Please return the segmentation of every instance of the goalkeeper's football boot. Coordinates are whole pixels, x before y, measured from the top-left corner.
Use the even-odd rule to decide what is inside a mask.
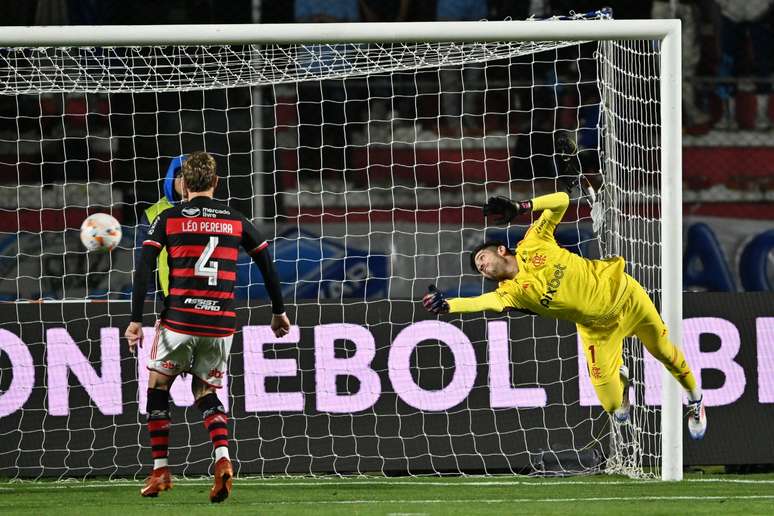
[[[701,440],[705,434],[707,426],[707,419],[703,402],[703,395],[698,401],[689,401],[688,404],[689,411],[688,418],[688,427],[691,438],[695,440]]]
[[[233,469],[231,462],[228,458],[224,457],[216,462],[214,474],[214,483],[210,493],[210,501],[213,503],[219,503],[225,500],[230,495],[232,487]]]
[[[621,365],[619,372],[620,377],[623,388],[622,397],[622,402],[620,407],[614,411],[614,417],[617,423],[624,424],[629,421],[630,413],[629,388],[630,380],[628,367],[625,365]]]
[[[170,473],[168,467],[162,467],[153,470],[150,475],[146,478],[145,485],[141,490],[141,496],[146,497],[157,497],[160,492],[164,491],[171,490],[173,486]]]

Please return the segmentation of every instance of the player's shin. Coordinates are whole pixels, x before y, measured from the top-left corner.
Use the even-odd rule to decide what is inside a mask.
[[[202,413],[204,421],[204,425],[208,432],[212,441],[215,454],[215,463],[222,458],[229,458],[228,445],[228,428],[227,424],[228,420],[225,410],[217,396],[214,392],[210,392],[197,400],[196,404]]]
[[[169,410],[169,394],[167,390],[149,388],[147,392],[147,426],[149,431],[152,457],[154,462],[153,469],[163,468],[168,466],[168,451],[169,435],[171,420]]]
[[[214,483],[209,495],[211,503],[219,503],[228,498],[231,492],[233,478],[234,474],[228,451],[228,436],[227,417],[223,406],[214,392],[210,392],[196,400],[197,405],[202,412],[205,426],[211,437],[215,453],[215,461],[213,474],[214,478]]]
[[[696,379],[686,361],[682,350],[673,345],[669,360],[662,360],[663,364],[686,391],[688,398],[688,425],[689,435],[695,440],[699,440],[703,438],[707,429],[707,419],[701,389],[698,387]]]
[[[645,327],[639,334],[645,346],[652,355],[663,364],[670,373],[687,392],[689,413],[688,428],[690,436],[694,439],[703,439],[707,429],[707,418],[701,390],[698,386],[697,381],[685,358],[683,351],[672,343],[667,337],[664,328],[657,337]],[[657,328],[659,325],[651,325],[650,328]]]
[[[670,351],[666,353],[652,353],[665,367],[685,390],[690,401],[696,401],[702,398],[701,391],[697,384],[697,381],[683,354],[682,350],[670,342],[668,345]]]

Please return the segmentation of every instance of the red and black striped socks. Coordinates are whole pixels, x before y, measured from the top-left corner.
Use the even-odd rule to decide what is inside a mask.
[[[169,410],[169,394],[167,390],[149,388],[147,398],[147,425],[150,437],[151,451],[155,469],[168,467],[168,452],[171,421]],[[215,458],[216,462],[224,457],[229,459],[228,444],[228,418],[223,407],[215,393],[209,393],[197,400],[196,404],[202,412],[204,420],[204,425],[210,436],[215,452]]]
[[[154,463],[154,469],[156,469],[168,466],[168,457],[169,435],[171,421],[169,411],[169,394],[167,390],[149,388],[147,394],[147,425],[150,436],[151,452]]]
[[[215,453],[215,462],[224,457],[229,459],[228,446],[228,419],[223,406],[215,393],[211,392],[197,400],[197,405],[202,412],[204,421],[204,425],[210,436]]]

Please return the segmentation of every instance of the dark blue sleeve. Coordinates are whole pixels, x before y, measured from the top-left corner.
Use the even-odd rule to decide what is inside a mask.
[[[146,214],[144,211],[136,227],[134,243],[134,263],[138,264],[140,260],[142,251],[142,245],[147,235],[147,232],[150,225]]]
[[[246,217],[242,216],[242,225],[243,229],[242,234],[241,244],[253,261],[258,267],[262,275],[267,292],[272,302],[272,310],[274,314],[280,314],[285,312],[284,301],[282,296],[280,280],[272,259],[271,255],[268,249],[269,245],[268,241],[264,240],[256,228]]]
[[[155,268],[156,262],[160,249],[154,246],[147,245],[143,247],[138,263],[136,261],[133,283],[131,302],[131,306],[132,322],[142,322],[144,309],[144,304],[152,274]]]

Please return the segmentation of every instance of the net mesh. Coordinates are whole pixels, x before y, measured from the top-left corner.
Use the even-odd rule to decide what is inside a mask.
[[[206,90],[342,78],[405,70],[429,69],[473,62],[483,62],[533,54],[542,50],[573,45],[569,42],[501,42],[497,43],[439,43],[353,44],[205,46],[101,47],[97,48],[79,47],[5,48],[0,58],[4,72],[0,77],[3,92],[7,94],[50,92],[122,92],[143,93]]]
[[[627,343],[627,358],[634,375],[632,424],[618,428],[597,405],[573,325],[521,315],[428,318],[417,301],[432,282],[449,295],[475,295],[493,288],[469,269],[467,250],[486,236],[517,244],[530,222],[522,219],[507,229],[485,226],[479,206],[492,194],[525,199],[561,188],[563,177],[555,165],[557,136],[576,139],[584,179],[556,236],[561,244],[587,257],[626,255],[630,272],[653,294],[659,293],[659,49],[651,41],[585,43],[547,42],[255,46],[66,48],[15,48],[2,50],[0,166],[13,181],[0,184],[2,239],[0,294],[7,302],[0,330],[1,473],[11,477],[142,476],[151,462],[144,415],[144,355],[129,356],[118,337],[128,320],[128,293],[146,208],[164,195],[164,173],[172,158],[202,148],[215,155],[223,177],[216,196],[253,218],[270,241],[295,330],[281,343],[265,332],[270,311],[260,275],[242,255],[236,291],[240,325],[230,364],[228,387],[219,393],[230,411],[232,452],[239,474],[409,473],[424,474],[513,472],[552,475],[605,471],[638,476],[653,474],[659,463],[658,413],[644,386],[654,383],[638,342]],[[170,464],[178,474],[204,474],[211,463],[211,445],[189,391],[189,377],[174,382]],[[78,240],[78,229],[87,212],[108,211],[121,220],[125,238],[111,254],[87,254]]]

